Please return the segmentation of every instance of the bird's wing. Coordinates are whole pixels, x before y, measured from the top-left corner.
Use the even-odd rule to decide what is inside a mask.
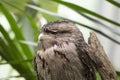
[[[82,73],[86,76],[87,80],[96,80],[95,72],[94,68],[95,70],[93,63],[93,62],[90,55],[89,46],[88,47],[87,43],[83,42],[82,47],[81,44],[78,43],[76,46],[77,46],[77,50],[79,58],[81,61],[84,67],[84,73]]]
[[[40,57],[36,54],[33,61],[35,72],[36,70],[38,80],[44,80],[42,76],[40,74],[38,69],[40,69],[38,67],[42,65],[41,62],[41,61]]]
[[[84,69],[84,65],[83,65],[81,60],[79,58],[75,48],[73,46],[75,45],[71,44],[66,44],[62,47],[59,47],[54,50],[52,49],[48,49],[50,50],[46,49],[47,50],[49,50],[44,52],[46,53],[40,54],[39,53],[37,54],[36,55],[34,59],[34,63],[36,72],[37,72],[38,80],[90,80],[92,79],[87,79],[85,75],[85,73],[89,72],[89,69],[87,72],[87,69]],[[41,55],[45,54],[44,55],[44,56]],[[71,46],[73,47],[70,47]]]

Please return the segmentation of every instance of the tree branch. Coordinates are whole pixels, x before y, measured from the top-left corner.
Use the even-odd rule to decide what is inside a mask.
[[[100,75],[102,79],[103,80],[118,80],[117,77],[116,73],[113,67],[106,54],[103,48],[103,47],[99,41],[95,33],[93,32],[91,32],[90,35],[88,43],[89,43],[91,54],[90,53],[91,58],[93,61],[94,65],[96,69]]]

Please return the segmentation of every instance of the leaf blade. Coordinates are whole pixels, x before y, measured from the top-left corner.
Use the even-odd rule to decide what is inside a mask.
[[[1,8],[0,8],[2,12],[3,12],[7,19],[11,27],[11,28],[15,34],[15,36],[17,39],[18,40],[25,40],[23,35],[21,31],[16,23],[16,21],[14,19],[5,7],[1,4],[0,5]],[[26,55],[29,55],[25,57],[32,58],[33,57],[33,53],[32,55],[31,51],[28,46],[24,44],[19,44],[23,47],[22,48]]]
[[[76,21],[71,20],[67,18],[63,17],[59,15],[49,11],[38,7],[33,5],[26,5],[29,7],[41,12],[54,16],[58,17],[72,21],[84,27],[92,30],[100,34],[114,42],[118,44],[120,44],[120,42],[112,38],[103,32],[99,30],[95,29],[92,27],[81,23]]]
[[[113,0],[105,0],[117,7],[120,8],[120,3],[117,2]]]
[[[96,17],[110,23],[115,25],[119,27],[120,27],[120,23],[118,23],[107,18],[101,15],[91,11],[80,6],[67,2],[59,0],[51,0],[56,2],[62,4],[74,10],[74,11],[78,11],[83,12]]]

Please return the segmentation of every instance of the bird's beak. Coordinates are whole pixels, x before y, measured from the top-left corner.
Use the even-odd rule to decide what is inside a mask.
[[[41,49],[45,50],[44,51],[48,48],[52,46],[51,40],[52,42],[54,38],[53,37],[43,33],[41,33],[38,38],[40,43],[39,45],[39,49],[43,50]]]
[[[43,33],[41,33],[38,37],[38,38],[40,41],[44,41],[53,39],[54,38],[50,36]]]

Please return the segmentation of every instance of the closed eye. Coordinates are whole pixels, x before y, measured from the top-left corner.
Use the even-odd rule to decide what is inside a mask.
[[[50,33],[55,35],[59,33],[60,34],[71,33],[70,31],[62,31],[54,30],[50,30],[46,29],[45,32]]]
[[[58,33],[58,31],[52,30],[46,30],[47,33],[56,34]]]
[[[57,34],[59,32],[50,31],[49,33],[53,34]]]

